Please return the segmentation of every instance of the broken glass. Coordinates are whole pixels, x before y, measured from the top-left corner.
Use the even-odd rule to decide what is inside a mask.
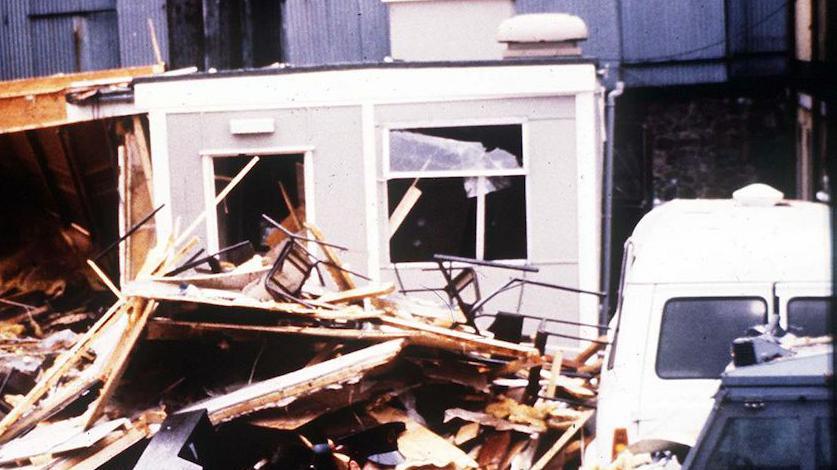
[[[392,131],[390,135],[390,167],[392,171],[402,172],[419,171],[424,172],[461,171],[509,170],[522,168],[516,156],[502,149],[497,148],[490,151],[480,142],[470,142],[434,136],[430,136],[408,131]],[[505,176],[494,176],[490,177],[466,177],[463,184],[468,198],[470,198],[507,188],[510,184]]]

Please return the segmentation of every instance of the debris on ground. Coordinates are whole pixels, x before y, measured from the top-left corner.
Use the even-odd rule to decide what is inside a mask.
[[[572,462],[577,466],[591,435],[585,428],[594,410],[603,337],[570,359],[560,350],[547,356],[543,330],[534,338],[523,337],[518,325],[514,341],[476,329],[468,304],[435,305],[397,292],[392,284],[371,282],[342,265],[338,252],[343,248],[326,240],[316,227],[291,217],[276,225],[268,239],[270,250],[235,265],[218,255],[194,255],[200,240],[191,235],[203,218],[150,248],[132,281],[117,285],[92,259],[80,264],[89,289],[78,294],[80,284],[54,286],[45,280],[28,286],[22,281],[0,291],[0,467],[5,468],[219,468],[266,469],[559,468]],[[448,293],[463,279],[446,273]],[[236,176],[216,202],[241,180]]]

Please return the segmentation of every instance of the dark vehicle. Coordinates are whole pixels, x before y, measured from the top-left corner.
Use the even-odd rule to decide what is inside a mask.
[[[755,356],[752,365],[739,366],[722,375],[722,380],[713,410],[682,468],[691,470],[760,469],[791,470],[833,469],[834,465],[832,442],[833,434],[831,410],[833,376],[832,365],[833,349],[829,343],[795,349],[792,355],[759,363]]]

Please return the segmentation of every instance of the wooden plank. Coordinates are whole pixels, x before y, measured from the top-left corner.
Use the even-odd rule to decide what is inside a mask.
[[[439,327],[415,321],[398,318],[388,315],[381,315],[381,321],[385,324],[418,332],[415,336],[411,336],[410,343],[418,345],[441,348],[466,353],[478,352],[488,354],[496,354],[501,356],[514,357],[526,359],[529,364],[541,360],[538,350],[533,347],[497,340],[466,332]],[[521,368],[526,364],[520,364]]]
[[[333,264],[334,266],[326,266],[329,273],[340,290],[349,290],[357,287],[350,274],[342,270],[335,267],[336,266],[343,266],[339,258],[331,247],[324,245],[318,245],[329,262]],[[321,232],[315,225],[305,222],[305,226],[316,240],[322,242],[326,240]]]
[[[0,134],[63,125],[74,121],[69,119],[65,94],[74,83],[95,81],[100,84],[130,82],[133,77],[150,75],[164,71],[162,66],[145,66],[61,75],[3,82],[0,82]]]
[[[91,455],[84,454],[80,460],[72,459],[65,468],[76,470],[92,470],[99,469],[122,452],[143,439],[147,437],[149,433],[147,428],[134,427],[129,430],[116,439],[110,441]]]
[[[198,403],[181,410],[182,412],[206,409],[212,423],[216,424],[257,411],[278,406],[279,402],[285,399],[315,392],[329,386],[356,379],[372,369],[385,365],[394,359],[405,345],[405,340],[393,340],[385,343],[374,345],[318,364],[247,386],[233,392]]]
[[[163,72],[164,68],[156,65],[142,66],[64,74],[60,74],[43,77],[30,78],[0,82],[0,99],[11,97],[25,96],[49,93],[64,90],[77,82],[87,82],[95,80],[114,80],[121,81],[127,78],[150,75]]]
[[[597,338],[598,342],[594,343],[590,343],[585,349],[580,352],[572,359],[574,363],[576,369],[583,366],[586,362],[586,361],[605,347],[605,343],[607,340],[607,336],[604,335]]]
[[[550,377],[547,388],[546,393],[546,397],[555,397],[556,381],[561,372],[561,368],[563,359],[563,354],[561,350],[558,350],[555,354],[553,358],[552,363],[550,370]]]
[[[295,303],[282,303],[271,300],[261,300],[239,293],[214,289],[201,289],[196,287],[194,291],[181,292],[178,286],[169,284],[149,281],[134,281],[123,288],[123,295],[158,300],[211,305],[241,309],[244,308],[314,317],[323,320],[357,320],[379,318],[382,312],[375,310],[365,310],[358,306],[351,305],[338,308],[329,308],[324,304],[322,308],[316,307],[308,307]]]
[[[531,468],[530,470],[543,470],[550,462],[569,442],[576,433],[583,427],[593,414],[595,410],[586,410],[583,414],[553,445]]]
[[[149,317],[153,314],[157,306],[155,301],[148,301],[141,299],[132,299],[131,316],[128,326],[115,350],[111,355],[104,376],[104,384],[94,402],[89,406],[85,423],[85,428],[92,426],[104,412],[104,408],[112,395],[128,364],[129,356],[141,334]]]
[[[372,297],[378,297],[389,294],[395,291],[395,287],[392,282],[377,284],[372,284],[362,287],[342,291],[334,293],[327,293],[317,298],[317,302],[328,303],[349,303]]]

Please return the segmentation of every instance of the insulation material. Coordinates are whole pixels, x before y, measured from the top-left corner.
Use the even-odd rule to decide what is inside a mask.
[[[420,134],[408,131],[393,131],[390,135],[390,171],[406,172],[413,171],[440,172],[459,171],[514,170],[522,168],[513,154],[499,148],[488,151],[483,144]],[[468,197],[474,197],[507,188],[510,184],[505,177],[497,176],[488,178],[472,177],[465,178],[464,187]]]

